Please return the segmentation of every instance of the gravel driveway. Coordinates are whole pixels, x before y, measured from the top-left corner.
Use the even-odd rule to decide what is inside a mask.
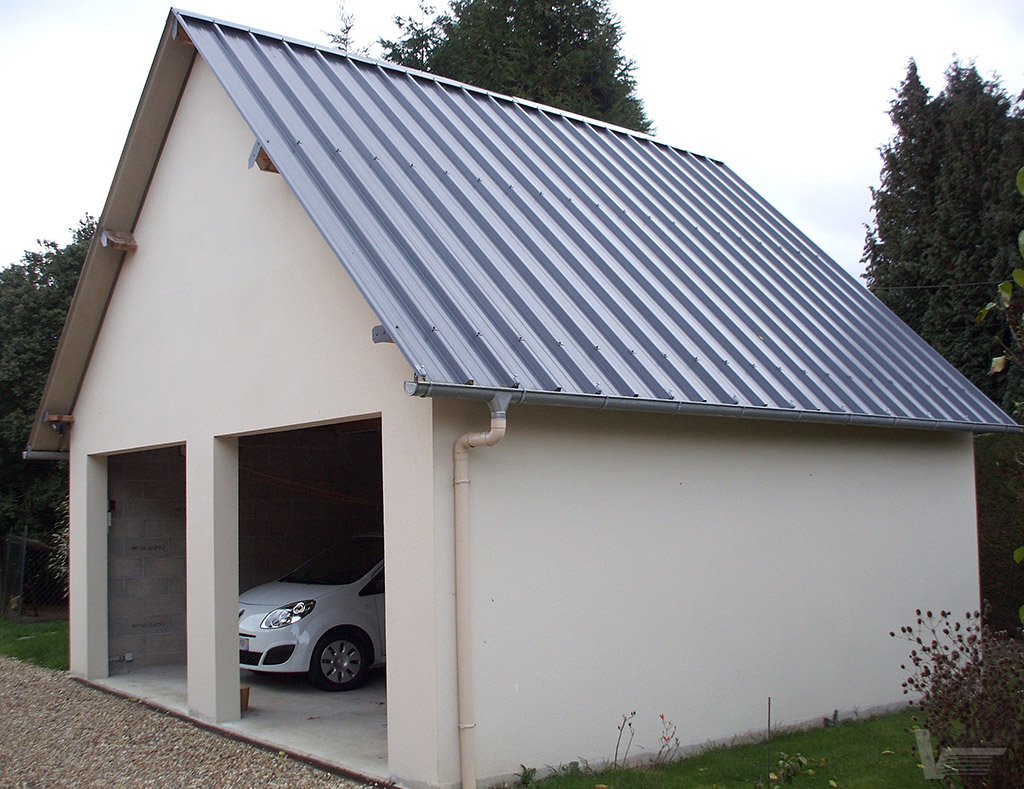
[[[62,672],[44,669],[0,656],[0,788],[24,787],[34,789],[60,787],[332,787],[336,789],[364,789],[358,784],[323,772],[293,759],[205,731],[178,719],[78,683]]]

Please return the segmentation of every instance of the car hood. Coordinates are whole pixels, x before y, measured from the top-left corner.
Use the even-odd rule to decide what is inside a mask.
[[[239,595],[239,605],[277,606],[308,599],[317,600],[327,596],[344,587],[337,585],[303,584],[275,581],[255,587]]]

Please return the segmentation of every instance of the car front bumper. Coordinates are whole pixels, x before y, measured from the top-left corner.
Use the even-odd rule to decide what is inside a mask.
[[[267,612],[254,613],[245,617],[239,621],[239,664],[241,668],[257,671],[286,673],[305,672],[309,669],[309,664],[311,645],[307,628],[302,626],[304,621],[282,628],[270,629],[260,629],[260,624]]]

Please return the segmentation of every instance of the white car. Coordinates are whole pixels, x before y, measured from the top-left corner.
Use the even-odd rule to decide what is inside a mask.
[[[363,685],[371,668],[383,664],[385,659],[383,537],[362,536],[351,538],[318,554],[278,581],[257,586],[239,596],[239,632],[240,666],[251,671],[282,673],[306,672],[315,688],[333,691],[349,690]]]

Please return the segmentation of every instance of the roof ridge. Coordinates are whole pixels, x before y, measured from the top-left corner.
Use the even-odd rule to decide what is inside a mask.
[[[722,165],[722,161],[661,140],[652,135],[557,107],[487,89],[437,74],[405,66],[388,61],[293,37],[181,9],[175,7],[170,10],[176,18],[185,17],[248,32],[253,35],[279,40],[285,43],[313,49],[321,53],[408,75],[414,78],[423,79],[514,104],[527,108],[557,115],[572,121],[583,123],[615,133],[619,133]]]

